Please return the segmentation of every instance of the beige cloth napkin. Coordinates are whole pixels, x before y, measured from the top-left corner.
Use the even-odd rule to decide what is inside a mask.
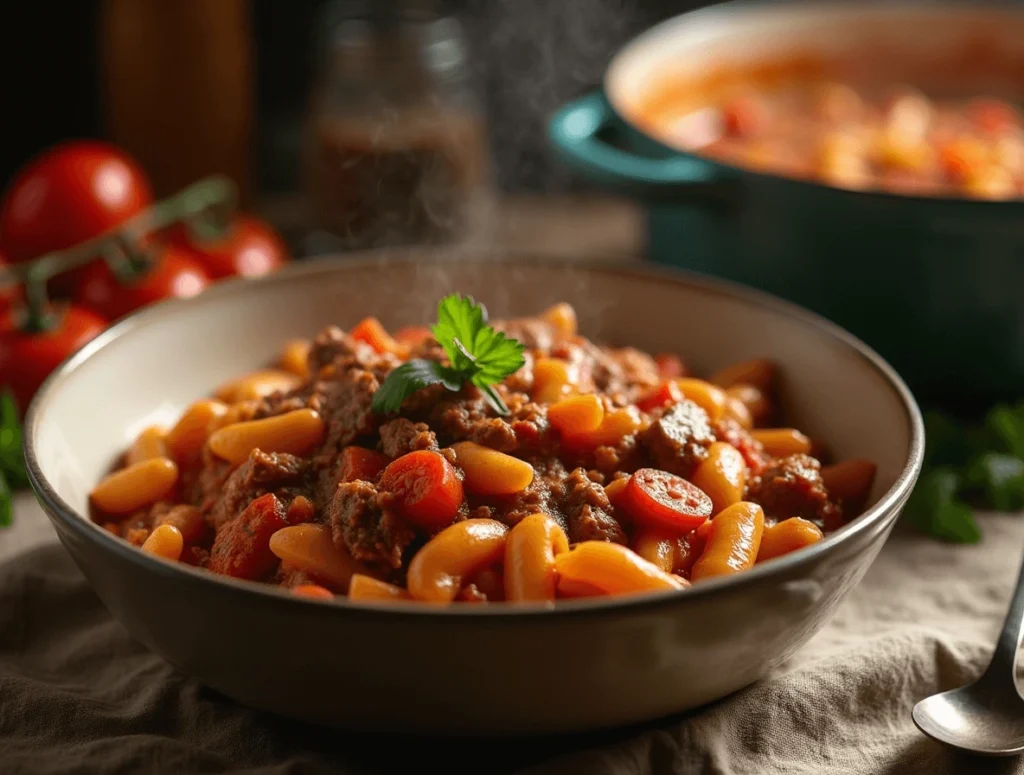
[[[898,529],[870,570],[824,630],[770,677],[708,708],[644,726],[567,739],[508,743],[410,743],[392,746],[304,727],[246,710],[197,687],[133,641],[110,619],[60,550],[24,554],[33,546],[53,541],[52,531],[34,503],[24,498],[17,504],[15,529],[0,532],[0,580],[7,559],[7,584],[22,585],[21,589],[0,588],[10,619],[0,633],[0,772],[243,772],[298,773],[410,772],[438,764],[444,772],[517,772],[532,775],[648,773],[736,775],[943,775],[955,773],[1024,773],[1022,760],[982,759],[953,754],[922,736],[911,721],[911,708],[919,698],[972,681],[986,665],[1024,552],[1024,516],[981,515],[984,542],[974,546],[953,546]],[[47,608],[52,599],[54,611],[72,603],[76,615],[52,631],[31,612]],[[43,654],[52,641],[54,655]]]

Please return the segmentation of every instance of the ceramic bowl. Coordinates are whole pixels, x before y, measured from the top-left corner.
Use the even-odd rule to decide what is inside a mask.
[[[563,263],[539,258],[449,259],[426,253],[408,252],[309,262],[264,280],[229,282],[188,301],[164,303],[123,321],[78,353],[53,374],[32,404],[26,420],[26,453],[32,484],[64,544],[113,615],[142,643],[196,679],[243,704],[307,721],[345,728],[442,734],[509,735],[582,731],[651,719],[709,703],[757,680],[810,639],[869,568],[896,520],[922,466],[923,430],[918,408],[900,378],[871,350],[833,325],[785,302],[721,281],[623,263]],[[818,544],[733,577],[710,580],[684,592],[560,604],[556,610],[505,606],[381,607],[301,599],[270,586],[238,581],[151,557],[92,523],[86,515],[89,491],[143,426],[171,421],[186,405],[224,380],[269,361],[289,338],[312,335],[329,323],[349,326],[367,314],[378,315],[389,328],[430,320],[439,296],[455,290],[469,292],[497,316],[530,314],[563,299],[577,307],[582,332],[594,339],[658,351],[678,350],[699,374],[751,356],[769,356],[781,365],[783,399],[794,422],[827,441],[839,457],[870,457],[879,467],[870,510]]]

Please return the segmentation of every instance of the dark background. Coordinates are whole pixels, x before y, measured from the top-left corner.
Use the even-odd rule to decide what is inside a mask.
[[[545,121],[561,102],[598,83],[609,59],[624,42],[658,20],[706,4],[689,0],[461,0],[449,3],[447,9],[462,21],[471,45],[474,70],[486,107],[499,184],[507,192],[568,190],[580,185],[550,159],[544,139]],[[98,64],[98,0],[47,0],[43,2],[7,3],[0,15],[0,72],[5,73],[5,108],[0,129],[0,184],[5,184],[27,158],[63,138],[104,136],[101,79]],[[296,187],[296,136],[305,112],[308,88],[317,66],[314,44],[317,16],[326,0],[251,0],[250,9],[256,69],[255,176],[260,194],[284,193]]]

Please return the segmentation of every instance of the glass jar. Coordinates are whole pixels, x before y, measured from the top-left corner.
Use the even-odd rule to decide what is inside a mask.
[[[486,240],[491,234],[494,204],[492,165],[485,120],[472,84],[463,31],[457,20],[422,2],[349,2],[330,4],[325,19],[321,63],[308,118],[304,164],[307,196],[316,227],[332,235],[340,249],[355,249],[420,244],[462,244]]]

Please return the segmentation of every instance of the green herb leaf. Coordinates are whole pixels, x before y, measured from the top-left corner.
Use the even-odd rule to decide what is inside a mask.
[[[921,477],[905,509],[906,518],[921,531],[950,542],[959,543],[975,543],[980,540],[981,534],[970,507],[959,498],[958,493],[962,481],[955,471],[948,467],[939,467],[928,472]]]
[[[15,402],[9,390],[0,395],[0,473],[4,473],[8,486],[14,489],[20,489],[28,486],[22,447],[22,431]]]
[[[2,471],[0,471],[0,528],[9,527],[13,520],[13,495]]]
[[[1021,406],[1013,407],[1006,405],[998,405],[988,412],[985,422],[985,426],[1005,452],[1020,458],[1024,458],[1024,413]]]
[[[431,332],[442,347],[451,365],[447,367],[424,361],[409,370],[410,363],[396,369],[390,374],[374,396],[373,409],[379,412],[398,411],[403,400],[413,392],[427,385],[441,383],[450,391],[458,391],[467,383],[478,387],[496,413],[503,415],[510,412],[494,387],[524,365],[524,345],[489,326],[487,310],[468,296],[453,294],[441,300],[438,305],[438,319]]]
[[[967,486],[981,490],[985,495],[988,506],[1001,511],[1014,511],[1024,508],[1024,460],[1013,456],[996,453],[986,453],[975,459],[967,470],[965,477]]]
[[[409,361],[394,369],[373,396],[372,407],[375,412],[386,414],[399,411],[404,400],[413,393],[432,384],[443,384],[448,390],[455,391],[459,390],[462,384],[460,377],[454,370],[433,361],[417,359]]]

